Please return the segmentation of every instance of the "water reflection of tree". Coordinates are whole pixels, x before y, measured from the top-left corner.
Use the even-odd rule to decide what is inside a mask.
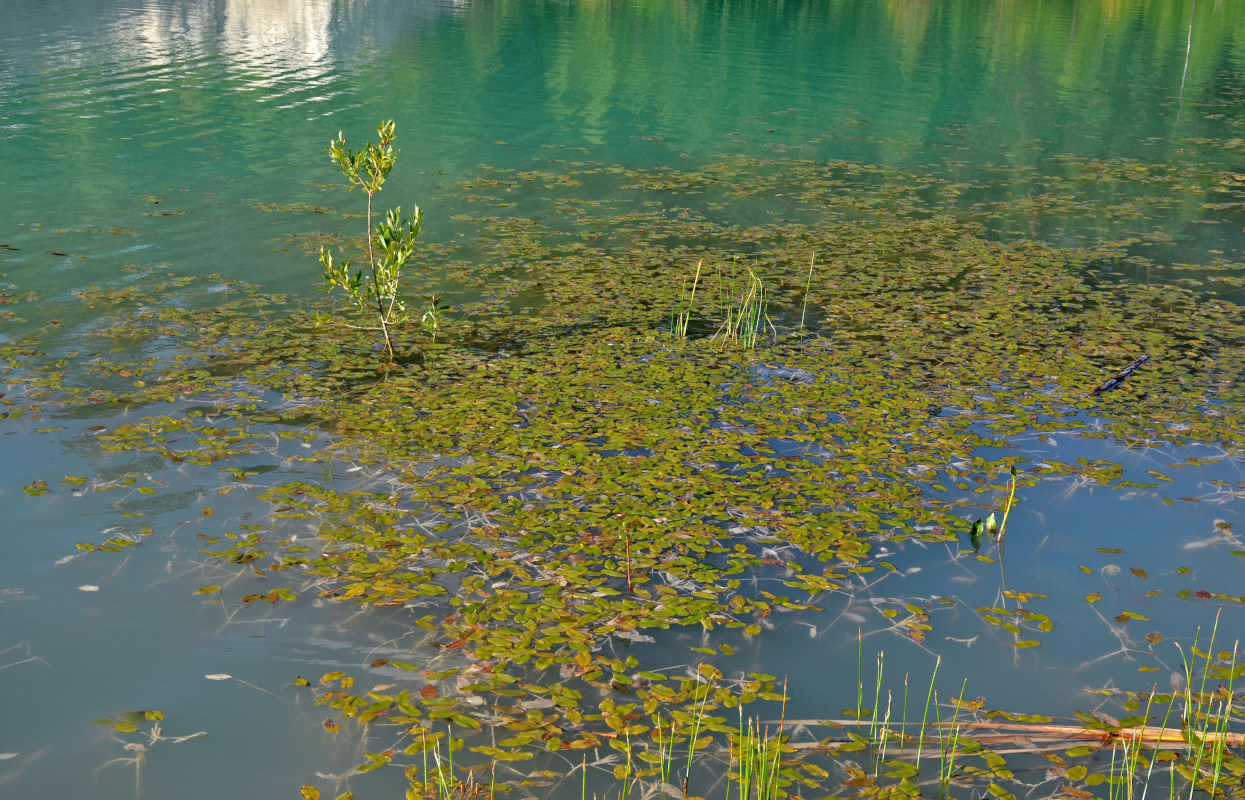
[[[1095,155],[1113,152],[1126,143],[1171,136],[1171,123],[1185,59],[1190,19],[1194,22],[1187,81],[1195,102],[1214,87],[1230,64],[1245,61],[1245,6],[1183,0],[1106,0],[1065,5],[912,0],[775,3],[756,0],[711,4],[678,0],[640,3],[581,2],[518,10],[506,2],[476,3],[469,8],[470,53],[482,53],[490,73],[521,60],[544,71],[544,95],[529,98],[555,117],[573,122],[590,142],[601,138],[609,114],[656,116],[659,126],[699,141],[726,133],[724,125],[788,107],[798,107],[808,130],[849,119],[869,123],[873,140],[912,136],[914,123],[925,123],[924,138],[939,138],[938,125],[981,123],[968,147],[998,150],[1020,125],[1030,137]],[[1171,95],[1160,107],[1153,104],[1156,89]],[[888,162],[886,146],[866,154]],[[1036,157],[1017,152],[1017,163],[1031,163]],[[495,46],[480,47],[490,36]]]

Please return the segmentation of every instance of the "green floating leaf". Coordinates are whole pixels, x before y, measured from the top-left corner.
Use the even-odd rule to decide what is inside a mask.
[[[473,730],[478,731],[482,731],[482,723],[477,719],[461,714],[455,714],[450,718],[454,723],[463,727],[471,728]]]
[[[988,791],[990,795],[999,799],[1000,800],[1015,800],[1015,795],[996,783],[991,783],[988,788]]]

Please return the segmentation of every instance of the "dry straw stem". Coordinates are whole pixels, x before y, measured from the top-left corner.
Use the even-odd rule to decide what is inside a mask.
[[[1013,749],[1004,751],[991,748],[993,752],[1003,754],[1068,749],[1090,743],[1105,746],[1120,742],[1148,744],[1159,749],[1175,749],[1187,747],[1189,743],[1181,729],[1162,726],[1140,726],[1107,731],[1092,730],[1076,725],[1024,723],[966,722],[962,721],[954,726],[959,733],[975,730],[985,732],[971,737],[974,741],[983,745],[1016,745]],[[1245,734],[1209,731],[1196,735],[1203,743],[1240,747],[1245,741]],[[787,726],[824,726],[838,728],[854,727],[858,722],[848,719],[833,720],[786,720]],[[825,746],[822,742],[791,743],[795,749],[816,749]],[[945,722],[941,727],[950,728]]]

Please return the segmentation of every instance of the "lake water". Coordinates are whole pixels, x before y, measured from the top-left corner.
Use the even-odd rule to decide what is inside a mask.
[[[55,326],[43,345],[49,361],[81,348],[82,334],[103,323],[91,306],[69,302],[89,286],[128,287],[136,274],[221,275],[279,293],[313,296],[321,270],[295,235],[327,229],[312,207],[357,201],[322,188],[338,179],[323,148],[339,130],[361,142],[382,118],[396,119],[402,156],[381,200],[426,207],[426,241],[450,247],[464,236],[465,186],[484,170],[540,170],[567,158],[634,169],[692,169],[734,156],[875,165],[962,183],[965,214],[980,200],[1016,202],[1017,213],[982,217],[992,236],[1074,245],[1162,233],[1137,248],[1156,263],[1192,266],[1240,262],[1245,244],[1245,5],[1235,0],[1083,0],[1069,3],[882,0],[815,2],[478,2],[471,0],[9,0],[0,28],[0,288],[38,296],[13,306],[21,321],[0,320],[0,342]],[[294,797],[303,783],[329,785],[377,745],[353,728],[332,735],[293,677],[363,667],[406,633],[404,620],[315,600],[246,616],[192,593],[234,574],[200,555],[196,538],[272,514],[268,502],[228,488],[216,466],[172,465],[151,454],[100,450],[91,429],[132,422],[150,409],[106,407],[65,420],[28,413],[0,423],[0,795],[15,798]],[[1011,524],[1028,532],[1009,552],[1025,584],[1077,602],[1022,669],[969,609],[992,602],[996,568],[911,544],[890,544],[897,575],[866,600],[843,596],[761,638],[755,668],[789,675],[799,716],[834,717],[854,702],[857,619],[886,597],[960,597],[940,620],[942,675],[970,676],[969,690],[997,707],[1068,716],[1085,686],[1149,684],[1144,646],[1108,621],[1123,610],[1146,613],[1155,629],[1186,640],[1222,606],[1226,641],[1245,631],[1240,603],[1157,603],[1147,590],[1239,592],[1242,547],[1228,526],[1241,511],[1242,455],[1207,445],[1150,452],[1068,434],[1024,442],[1027,457],[1118,461],[1138,481],[1151,469],[1172,473],[1172,485],[1127,494],[1065,479],[1029,489]],[[1185,176],[1173,181],[1138,181],[1130,191],[1151,200],[1147,216],[1064,216],[1022,206],[1068,175],[1069,164]],[[292,429],[242,464],[278,482],[328,480],[321,467],[289,459],[323,441],[316,431]],[[132,738],[91,722],[136,709],[161,709],[164,736],[208,735],[153,744],[140,762]],[[866,639],[865,656],[886,648],[889,675],[929,676],[934,654],[885,633]],[[136,512],[156,534],[124,553],[80,553],[74,545],[128,530]],[[358,796],[396,796],[401,775],[357,781]],[[86,476],[92,489],[134,473],[147,476],[105,492],[77,490],[60,476]],[[684,658],[691,633],[657,642],[658,660]],[[1110,188],[1086,183],[1079,201],[1111,204]],[[368,486],[366,471],[332,477],[341,487]],[[1177,471],[1166,466],[1196,456],[1216,462]],[[54,491],[28,498],[22,489],[42,478]],[[782,212],[769,205],[738,225],[756,224]],[[1158,672],[1162,683],[1179,662],[1173,650]],[[1016,698],[1016,675],[1040,676]],[[1242,291],[1230,283],[1218,292],[1239,303]],[[1102,590],[1102,613],[1081,598]],[[435,272],[427,289],[454,287]]]

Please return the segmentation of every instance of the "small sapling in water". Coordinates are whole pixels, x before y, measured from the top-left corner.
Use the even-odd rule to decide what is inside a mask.
[[[381,189],[396,160],[392,143],[396,137],[394,120],[388,120],[378,126],[379,144],[368,142],[359,150],[350,150],[342,133],[326,147],[350,183],[349,188],[360,187],[367,196],[366,226],[367,274],[361,269],[352,270],[351,261],[336,261],[326,247],[319,249],[327,290],[343,289],[361,312],[375,311],[390,360],[395,356],[389,328],[405,318],[405,307],[398,299],[400,273],[414,252],[414,244],[422,229],[422,211],[417,205],[408,219],[403,220],[400,206],[387,211],[383,222],[373,225],[373,198]]]

